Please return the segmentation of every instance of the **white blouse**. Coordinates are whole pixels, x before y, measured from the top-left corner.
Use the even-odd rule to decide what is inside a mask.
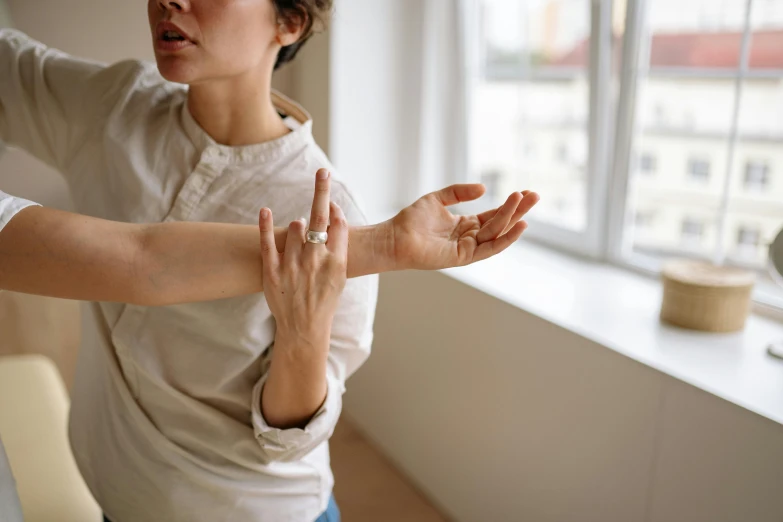
[[[260,397],[275,336],[275,322],[262,294],[213,302],[154,308],[102,302],[91,307],[99,328],[92,335],[86,334],[79,357],[70,418],[70,442],[80,469],[95,498],[113,522],[313,521],[326,509],[333,485],[327,442],[339,417],[345,380],[365,361],[370,352],[378,279],[374,276],[349,280],[334,320],[328,364],[328,394],[324,405],[304,429],[279,430],[268,426],[260,410]],[[0,30],[0,139],[23,148],[60,171],[67,179],[78,213],[124,222],[198,221],[256,224],[259,208],[270,206],[279,225],[309,215],[316,169],[331,166],[312,138],[310,117],[300,107],[275,93],[274,101],[292,132],[277,140],[252,146],[229,147],[214,143],[186,110],[187,87],[163,81],[154,65],[131,60],[108,66],[75,58],[49,48],[17,31]],[[353,225],[366,222],[351,192],[335,176],[333,196]]]

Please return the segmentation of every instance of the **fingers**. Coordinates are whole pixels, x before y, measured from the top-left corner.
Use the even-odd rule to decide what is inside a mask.
[[[479,244],[496,238],[502,234],[507,228],[511,220],[523,198],[519,192],[513,192],[492,218],[482,227],[477,236],[477,240]]]
[[[499,234],[493,237],[486,238],[492,239],[506,233],[530,211],[540,200],[540,196],[536,193],[529,190],[521,191],[523,197],[519,203],[514,214],[508,222],[505,229]],[[488,225],[491,220],[495,217],[502,207],[501,207],[484,212],[476,216],[482,228]]]
[[[523,193],[524,197],[518,206],[507,227],[503,232],[503,234],[507,233],[513,225],[520,221],[540,200],[540,197],[537,193],[529,191],[524,191]]]
[[[471,201],[479,198],[485,193],[486,189],[483,184],[457,184],[445,188],[431,194],[431,196],[435,197],[439,202],[445,206],[449,206],[464,202]]]
[[[347,260],[348,245],[349,237],[349,227],[344,212],[336,203],[331,203],[331,222],[329,230],[329,237],[327,245],[330,252],[342,260]]]
[[[501,253],[515,243],[520,238],[527,227],[527,223],[523,220],[514,225],[508,233],[498,238],[479,245],[474,254],[472,262],[476,262],[484,260]]]
[[[272,211],[267,208],[263,208],[259,214],[259,221],[261,252],[264,269],[268,274],[272,274],[277,268],[279,264],[279,256],[276,245]]]
[[[301,257],[306,237],[306,225],[304,219],[299,219],[290,223],[286,240],[286,244],[284,254],[286,263],[298,263]]]
[[[477,217],[481,226],[484,226],[488,221],[494,217],[500,208],[499,206],[498,208],[492,209],[478,215]],[[525,190],[521,192],[523,198],[528,196],[532,192],[529,190]],[[512,221],[511,225],[512,225],[520,220],[521,216],[514,219],[512,217]]]
[[[482,227],[497,214],[501,207],[489,210],[477,215],[479,222]]]
[[[501,235],[509,232],[513,226],[523,218],[540,200],[540,195],[531,191],[527,190],[522,192],[524,197],[518,206],[514,214]]]
[[[309,228],[314,231],[321,232],[326,232],[330,222],[330,191],[331,177],[329,171],[325,169],[319,169],[316,175],[315,190],[311,213]]]

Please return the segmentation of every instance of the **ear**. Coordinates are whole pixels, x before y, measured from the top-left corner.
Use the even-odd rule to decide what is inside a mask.
[[[303,9],[297,9],[296,12],[288,13],[284,16],[279,17],[278,21],[277,42],[282,47],[286,47],[297,43],[302,37],[308,22],[308,17],[307,12]]]

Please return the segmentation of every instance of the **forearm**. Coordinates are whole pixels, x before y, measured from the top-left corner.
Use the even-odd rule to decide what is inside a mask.
[[[0,289],[72,299],[123,302],[146,305],[159,305],[216,299],[261,291],[262,284],[257,227],[247,226],[195,223],[169,223],[153,225],[140,225],[120,223],[39,207],[32,207],[18,213],[0,233]],[[281,229],[279,235],[282,244],[285,232]]]
[[[165,223],[145,226],[141,234],[137,272],[141,272],[136,277],[143,285],[144,299],[159,304],[166,304],[233,297],[262,291],[262,260],[260,254],[259,232],[256,226],[243,225],[194,223]],[[351,228],[348,268],[348,277],[353,278],[394,269],[388,246],[389,235],[384,225]],[[287,235],[287,228],[276,228],[275,239],[278,251],[283,251]]]
[[[153,306],[228,298],[262,291],[262,263],[260,253],[258,227],[242,225],[176,222],[148,225],[125,224],[39,207],[31,207],[18,214],[0,233],[0,289],[71,299],[122,302]],[[351,229],[348,273],[350,278],[389,270],[392,266],[387,242],[389,237],[383,225]],[[279,251],[284,248],[287,230],[280,227],[274,234]]]
[[[389,221],[375,225],[356,227],[350,227],[349,238],[348,263],[347,272],[348,278],[352,278],[398,270],[395,257],[393,229]]]
[[[277,332],[268,378],[263,389],[261,399],[261,410],[268,425],[280,429],[300,428],[306,425],[323,404],[327,393],[327,361],[329,350],[329,332],[324,332],[320,339],[314,341],[309,338]]]

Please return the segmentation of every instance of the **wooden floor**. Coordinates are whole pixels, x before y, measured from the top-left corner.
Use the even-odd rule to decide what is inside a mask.
[[[343,522],[447,522],[446,518],[439,513],[352,425],[349,420],[343,416],[331,440],[331,450],[332,466],[336,480],[335,495],[342,514]]]

